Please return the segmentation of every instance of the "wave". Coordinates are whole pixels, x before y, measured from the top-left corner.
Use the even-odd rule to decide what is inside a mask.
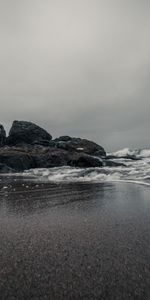
[[[119,159],[119,164],[115,164],[110,167],[108,163],[108,166],[104,163],[103,167],[91,168],[75,168],[67,166],[54,168],[48,168],[34,169],[28,170],[20,174],[7,174],[7,176],[16,176],[17,178],[21,176],[28,180],[32,180],[48,182],[97,182],[124,182],[140,184],[150,186],[150,149],[138,149],[132,150],[128,148],[123,149],[112,153],[107,154],[107,158],[114,162],[118,162]]]
[[[145,158],[150,157],[150,149],[137,149],[133,150],[128,148],[124,148],[122,149],[112,153],[109,153],[109,155],[111,155],[115,157],[122,158],[129,157],[133,157],[133,156],[137,158]]]
[[[28,178],[33,178],[40,181],[59,182],[88,182],[92,183],[93,182],[97,183],[104,182],[124,182],[140,184],[150,186],[150,166],[145,167],[141,165],[137,164],[136,167],[134,163],[134,166],[122,167],[110,167],[94,168],[82,169],[67,167],[56,168],[50,169],[34,169],[24,172],[23,175]]]

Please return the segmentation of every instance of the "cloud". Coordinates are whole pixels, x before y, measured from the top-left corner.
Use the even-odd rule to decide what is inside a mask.
[[[150,22],[148,13],[150,6],[148,1],[129,0],[125,1],[71,0],[53,0],[49,1],[29,0],[24,1],[14,0],[13,3],[7,0],[0,0],[0,34],[1,38],[0,61],[0,101],[1,105],[0,120],[8,126],[13,119],[23,119],[35,121],[44,126],[54,135],[65,134],[84,136],[105,144],[107,148],[117,148],[123,146],[148,146],[148,128],[150,124],[148,112],[150,108],[149,100],[150,52],[150,39],[149,30]]]

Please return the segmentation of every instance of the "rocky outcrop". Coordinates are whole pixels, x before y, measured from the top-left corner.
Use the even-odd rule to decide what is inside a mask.
[[[4,129],[3,125],[0,124],[0,146],[4,146],[6,142],[6,131]]]
[[[42,147],[37,149],[37,147],[34,147],[31,152],[31,156],[34,162],[34,168],[45,168],[58,167],[66,165],[68,165],[68,161],[70,160],[70,154],[66,151],[62,149],[58,149],[51,147]]]
[[[94,157],[83,153],[81,154],[77,154],[73,155],[71,159],[68,163],[68,165],[69,165],[73,167],[87,168],[92,167],[102,167],[103,165],[103,163],[101,159],[97,157]]]
[[[68,136],[63,136],[52,141],[52,136],[43,129],[31,122],[21,121],[14,121],[10,130],[9,136],[6,139],[6,134],[2,125],[1,129],[1,133],[0,138],[1,138],[0,157],[0,173],[5,172],[16,171],[18,172],[33,168],[47,168],[65,166],[82,167],[80,168],[93,167],[101,167],[103,164],[102,158],[103,160],[106,156],[106,152],[102,147],[95,143],[86,139],[77,138]]]
[[[6,147],[0,148],[0,163],[4,164],[9,167],[17,171],[23,171],[32,168],[47,168],[56,167],[60,166],[67,165],[67,163],[70,158],[68,155],[67,151],[62,150],[48,147],[36,146],[18,146],[10,147]]]
[[[9,137],[7,139],[7,144],[10,145],[15,145],[24,143],[28,144],[32,144],[36,143],[36,144],[40,143],[40,144],[48,142],[52,139],[52,136],[45,130],[35,124],[31,122],[23,121],[14,121],[11,128],[9,133]]]
[[[93,142],[86,139],[77,138],[73,137],[74,138],[67,136],[63,136],[54,140],[55,143],[57,148],[59,148],[64,149],[68,151],[75,152],[73,151],[85,153],[89,155],[101,157],[105,157],[106,155],[106,153],[104,149],[99,145]]]
[[[83,154],[77,153],[70,153],[63,149],[54,148],[50,147],[34,146],[21,146],[23,147],[17,146],[11,147],[5,146],[7,147],[0,148],[0,163],[14,170],[18,171],[22,171],[33,168],[45,168],[58,167],[62,166],[67,165],[74,167],[79,167],[83,168],[88,167],[102,167],[102,161],[98,158],[82,153]]]
[[[17,171],[22,171],[26,169],[30,169],[30,168],[34,167],[34,164],[31,156],[29,152],[24,151],[24,149],[13,148],[9,147],[2,147],[4,148],[0,148],[0,162],[8,167],[13,169]]]

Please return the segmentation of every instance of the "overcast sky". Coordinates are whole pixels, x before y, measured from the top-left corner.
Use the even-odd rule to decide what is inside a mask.
[[[14,119],[33,121],[46,128],[54,137],[64,134],[88,138],[99,143],[108,150],[118,149],[128,146],[133,148],[138,147],[150,147],[150,51],[150,0],[144,0],[12,0],[0,0],[0,122],[6,125],[7,130]]]

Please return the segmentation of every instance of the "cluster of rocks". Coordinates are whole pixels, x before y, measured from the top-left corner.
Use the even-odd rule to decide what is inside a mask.
[[[66,136],[62,136],[56,139],[52,140],[52,136],[45,130],[35,124],[31,122],[23,121],[14,121],[10,130],[8,138],[6,134],[4,127],[0,124],[0,172],[2,173],[16,171],[22,171],[33,168],[47,168],[64,166],[83,167],[101,167],[105,163],[106,165],[106,153],[104,149],[99,145],[91,141],[84,139]]]

